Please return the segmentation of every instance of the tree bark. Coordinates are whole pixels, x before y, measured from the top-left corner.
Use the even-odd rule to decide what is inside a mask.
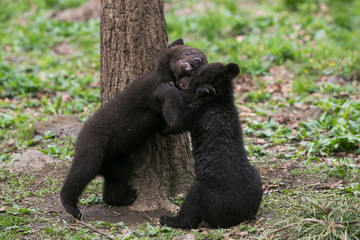
[[[143,1],[139,0],[102,0],[101,27],[101,50],[100,85],[101,103],[103,104],[111,99],[120,92],[138,76],[156,67],[158,56],[166,49],[168,42],[164,12],[164,4],[162,0]],[[141,211],[163,208],[173,211],[178,208],[168,200],[168,195],[176,196],[187,192],[193,180],[194,175],[193,168],[194,161],[189,148],[189,137],[185,134],[163,137],[157,134],[137,152],[132,155],[132,159],[135,163],[130,183],[137,191],[138,196],[135,202],[130,208]]]

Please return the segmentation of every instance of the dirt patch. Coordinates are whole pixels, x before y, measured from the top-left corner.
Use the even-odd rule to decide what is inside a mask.
[[[290,143],[275,145],[271,142],[266,140],[267,139],[245,136],[247,141],[245,145],[260,146],[264,147],[263,152],[264,156],[260,157],[250,156],[249,158],[252,163],[258,170],[261,176],[263,184],[263,190],[265,195],[271,192],[277,191],[280,192],[285,189],[291,189],[297,186],[307,186],[318,183],[322,180],[315,176],[300,175],[295,172],[303,172],[308,167],[304,164],[302,164],[303,160],[296,158],[290,156],[296,156],[296,148]],[[297,119],[296,123],[298,123]]]
[[[110,207],[103,204],[98,204],[85,208],[85,215],[84,220],[85,222],[92,221],[103,221],[113,223],[119,222],[123,222],[127,225],[139,225],[143,224],[147,222],[153,222],[158,223],[158,219],[159,219],[161,215],[171,215],[171,213],[167,211],[162,209],[158,209],[153,211],[140,212],[129,209],[130,208],[126,206],[118,207]]]
[[[163,209],[159,209],[152,211],[139,212],[132,210],[127,206],[116,207],[107,205],[103,203],[85,206],[80,206],[80,209],[84,212],[84,216],[83,221],[86,222],[99,221],[103,221],[111,223],[123,222],[127,226],[135,226],[150,222],[158,224],[160,216],[165,215],[171,215],[171,213]],[[54,195],[46,199],[47,205],[45,209],[48,214],[56,213],[60,219],[66,220],[64,221],[69,222],[73,222],[74,218],[64,210],[62,206],[58,195]]]
[[[137,226],[149,222],[151,222],[155,224],[159,224],[159,220],[160,216],[165,215],[171,215],[171,213],[163,209],[159,209],[152,211],[139,212],[132,210],[127,206],[115,207],[101,203],[84,207],[80,205],[80,207],[85,214],[83,220],[84,222],[101,221],[113,223],[123,222],[127,226]],[[64,220],[65,222],[70,223],[75,222],[75,219],[69,214],[65,211],[61,204],[59,195],[57,194],[40,199],[36,198],[30,199],[32,198],[27,199],[27,202],[23,202],[22,204],[26,203],[28,207],[39,210],[38,214],[44,217],[50,221],[60,221]]]
[[[84,213],[84,222],[99,221],[103,221],[111,223],[123,222],[127,226],[140,225],[148,222],[152,222],[158,225],[158,220],[161,215],[172,215],[171,213],[163,209],[159,209],[152,211],[139,212],[132,210],[127,206],[116,207],[107,205],[104,203],[100,203],[87,206],[83,205],[79,205],[79,207]],[[39,210],[38,214],[45,217],[51,221],[55,221],[64,220],[69,223],[75,221],[71,215],[66,212],[61,203],[59,193],[55,194],[50,194],[41,198],[35,196],[26,198],[18,204],[24,205],[24,204],[31,208]],[[52,184],[51,180],[55,177],[60,178],[62,182],[69,170],[70,164],[58,163],[56,164],[48,164],[42,167],[42,169],[33,169],[32,174],[35,178],[33,186],[31,188],[32,192],[36,192],[40,189],[50,189]]]
[[[320,117],[323,112],[322,108],[316,107],[312,107],[306,104],[294,104],[294,106],[287,107],[286,109],[279,109],[280,111],[272,116],[276,121],[277,123],[282,124],[286,127],[291,128],[289,129],[294,129],[298,128],[301,121],[305,121],[309,119],[313,119],[314,120]]]

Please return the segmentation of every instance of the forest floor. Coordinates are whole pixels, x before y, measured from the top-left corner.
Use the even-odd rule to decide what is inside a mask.
[[[281,0],[269,3],[265,1],[254,1],[250,4],[240,1],[166,1],[166,17],[170,41],[182,37],[187,44],[204,50],[210,62],[237,62],[243,71],[235,80],[234,93],[242,125],[247,153],[252,164],[259,170],[263,183],[264,197],[256,219],[227,229],[212,229],[202,226],[198,229],[184,231],[160,226],[157,218],[166,211],[140,212],[132,211],[127,207],[112,207],[103,203],[101,198],[102,178],[97,178],[87,187],[80,201],[80,206],[85,212],[84,223],[77,222],[64,211],[59,200],[59,192],[73,156],[76,135],[82,124],[99,106],[99,18],[81,22],[62,22],[48,17],[52,11],[81,6],[86,0],[69,1],[24,0],[20,6],[16,1],[4,0],[0,8],[0,74],[0,239],[171,239],[186,234],[199,239],[360,239],[360,51],[358,41],[360,37],[360,1],[307,1],[289,6],[291,1]],[[174,199],[178,204],[182,199]]]

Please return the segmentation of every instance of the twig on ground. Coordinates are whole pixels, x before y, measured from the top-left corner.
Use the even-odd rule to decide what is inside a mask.
[[[114,211],[113,212],[113,213],[119,216],[125,215],[124,214]]]
[[[45,178],[41,180],[35,185],[35,189],[36,188],[45,181],[48,179],[46,178]]]
[[[65,225],[72,230],[78,230],[76,228],[70,225],[64,220],[62,220]]]
[[[291,224],[279,229],[277,229],[269,233],[260,239],[261,240],[263,240],[273,235],[276,235],[277,233],[287,229],[295,225],[300,224],[298,223],[293,223]]]
[[[107,238],[112,240],[116,240],[116,239],[96,229],[82,221],[80,221],[76,219],[75,219],[77,224],[79,224],[86,227],[99,234]],[[70,225],[64,220],[62,220],[65,225],[72,230],[76,231],[78,230],[74,227]]]
[[[107,238],[112,240],[116,240],[116,239],[96,229],[82,221],[76,220],[77,223],[86,227],[99,234]]]
[[[82,210],[81,211],[81,218],[80,220],[82,223],[85,215],[86,206],[83,206]]]
[[[155,220],[149,216],[145,213],[143,211],[143,214],[148,220],[153,221]]]

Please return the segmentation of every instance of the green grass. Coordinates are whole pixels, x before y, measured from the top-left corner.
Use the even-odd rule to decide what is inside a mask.
[[[273,194],[271,196],[273,198],[268,207],[266,202],[263,203],[269,208],[277,208],[274,202],[280,201],[283,207],[278,211],[282,216],[283,221],[274,222],[273,228],[277,231],[266,231],[263,236],[274,237],[277,239],[306,239],[310,237],[313,239],[359,239],[360,233],[356,223],[358,220],[359,205],[352,202],[352,198],[338,192],[339,195],[330,197],[326,194],[325,195],[318,191],[302,189],[296,189],[286,194],[283,193],[277,196]],[[288,204],[283,204],[284,200]]]
[[[210,62],[236,62],[252,82],[252,88],[247,92],[235,92],[237,104],[247,108],[249,112],[240,112],[247,152],[250,159],[260,169],[266,191],[257,220],[227,229],[208,229],[197,231],[185,231],[163,227],[150,223],[134,227],[121,223],[92,222],[88,225],[118,239],[169,239],[190,232],[198,239],[260,239],[264,237],[278,239],[360,239],[359,217],[360,177],[359,157],[360,153],[360,44],[360,0],[300,0],[254,1],[212,0],[194,0],[188,1],[173,0],[164,2],[170,6],[166,14],[167,28],[170,41],[182,37],[188,45],[203,49]],[[99,107],[100,25],[99,19],[76,23],[57,21],[48,17],[50,11],[80,6],[87,0],[23,0],[20,5],[18,1],[3,0],[0,4],[0,128],[0,165],[30,149],[37,149],[60,161],[58,168],[65,169],[62,164],[69,163],[74,153],[74,138],[56,139],[51,132],[42,137],[35,133],[35,122],[47,120],[58,114],[74,114],[84,121]],[[42,171],[25,174],[13,173],[1,168],[0,173],[0,239],[100,239],[100,235],[89,228],[72,222],[63,222],[57,213],[47,213],[39,207],[46,202],[44,198],[58,196],[65,172],[53,176],[43,175]],[[100,187],[102,182],[95,179],[86,189],[80,202],[86,206],[100,203],[102,199]],[[316,119],[299,120],[311,108],[321,108],[321,115]],[[66,44],[73,49],[68,55],[59,55],[52,49],[59,44]],[[271,71],[282,65],[293,77],[284,77]],[[170,199],[177,204],[182,204],[183,198]],[[277,90],[276,86],[288,87],[290,91]]]
[[[359,35],[359,29],[354,26],[360,21],[357,14],[360,10],[358,1],[354,1],[348,4],[341,4],[341,1],[322,1],[329,6],[328,12],[322,13],[318,6],[312,8],[313,3],[307,0],[301,8],[305,11],[295,12],[285,9],[281,0],[272,8],[268,6],[266,1],[262,4],[257,4],[255,9],[250,3],[243,6],[239,3],[236,7],[234,1],[221,2],[215,1],[213,10],[208,10],[205,15],[193,14],[183,16],[167,15],[168,32],[171,38],[188,35],[194,45],[204,49],[208,49],[208,57],[212,59],[238,62],[243,71],[255,75],[267,73],[270,66],[274,64],[282,64],[288,61],[299,64],[298,70],[313,75],[336,73],[344,73],[349,74],[358,71],[357,63],[359,62],[359,47],[355,37]],[[340,14],[336,9],[340,6],[346,14]],[[242,40],[238,40],[237,36],[243,36]],[[179,4],[179,9],[184,5]],[[214,39],[217,44],[213,44]]]

